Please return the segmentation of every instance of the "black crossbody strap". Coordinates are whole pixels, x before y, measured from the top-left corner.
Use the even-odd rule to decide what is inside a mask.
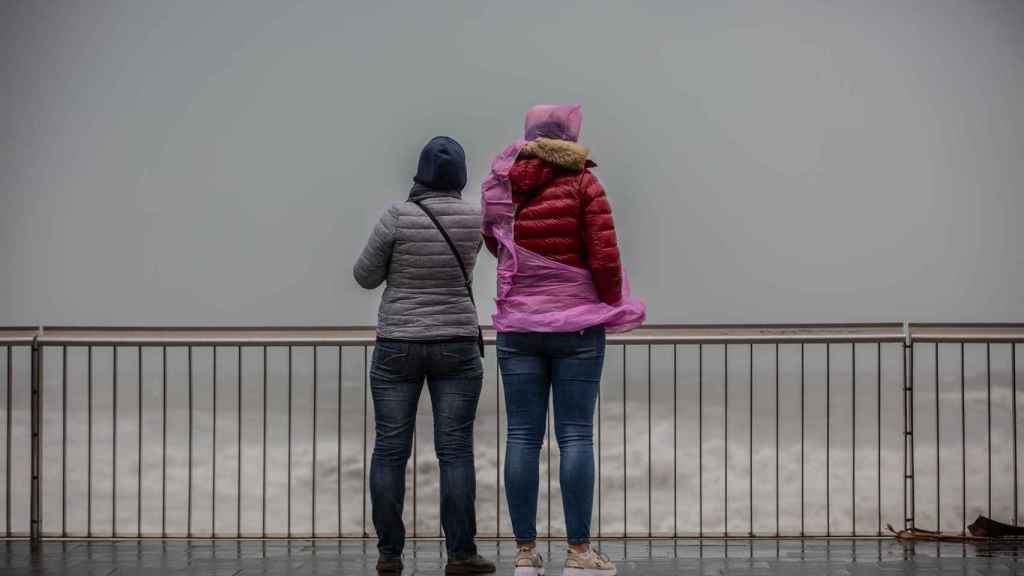
[[[476,305],[472,285],[472,281],[461,255],[453,241],[445,228],[431,210],[419,200],[411,201],[418,206],[428,217],[441,234],[458,264],[464,280],[464,286],[475,311]],[[484,357],[484,344],[482,332],[482,328],[478,324],[478,346],[481,356]]]

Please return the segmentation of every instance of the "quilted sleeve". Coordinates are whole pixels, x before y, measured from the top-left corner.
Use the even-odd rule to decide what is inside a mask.
[[[354,278],[360,286],[366,289],[374,289],[384,282],[387,278],[392,251],[394,245],[397,222],[397,206],[393,206],[381,216],[356,263],[353,269]]]
[[[595,286],[601,301],[607,304],[618,304],[622,298],[622,272],[620,255],[610,203],[603,187],[595,176],[588,170],[583,173],[581,180],[584,237],[588,262]]]

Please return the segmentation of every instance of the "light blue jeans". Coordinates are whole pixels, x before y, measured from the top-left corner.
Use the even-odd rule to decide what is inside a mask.
[[[605,331],[601,325],[580,332],[566,333],[499,333],[497,341],[498,359],[503,379],[508,421],[506,458],[504,471],[508,504],[515,537],[518,543],[533,542],[537,536],[536,525],[540,453],[546,429],[549,394],[553,394],[554,426],[560,451],[560,483],[569,544],[589,543],[593,500],[594,478],[593,419],[605,353]]]

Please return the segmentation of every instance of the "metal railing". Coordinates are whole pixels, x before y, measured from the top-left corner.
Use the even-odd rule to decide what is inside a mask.
[[[595,422],[597,476],[593,524],[598,537],[770,536],[880,536],[886,523],[963,531],[971,514],[1018,522],[1017,343],[1024,341],[1024,324],[948,325],[892,323],[831,325],[720,325],[651,327],[610,337]],[[374,340],[371,328],[181,329],[52,328],[0,330],[3,493],[0,535],[10,538],[283,537],[363,538],[373,534],[366,486],[374,431],[368,372]],[[503,400],[491,333],[487,333],[486,373],[476,432],[479,531],[482,537],[511,537],[502,488]],[[412,537],[439,537],[436,463],[433,457],[429,407],[421,405],[407,480],[411,501],[405,513]],[[545,441],[538,527],[544,537],[564,537],[558,482],[559,452]]]

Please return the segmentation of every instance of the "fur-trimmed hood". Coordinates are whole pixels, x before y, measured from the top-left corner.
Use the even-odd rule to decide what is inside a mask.
[[[539,158],[562,169],[578,171],[597,165],[588,158],[590,153],[588,148],[578,143],[565,140],[559,140],[547,138],[539,138],[525,144],[520,151],[520,158]]]

